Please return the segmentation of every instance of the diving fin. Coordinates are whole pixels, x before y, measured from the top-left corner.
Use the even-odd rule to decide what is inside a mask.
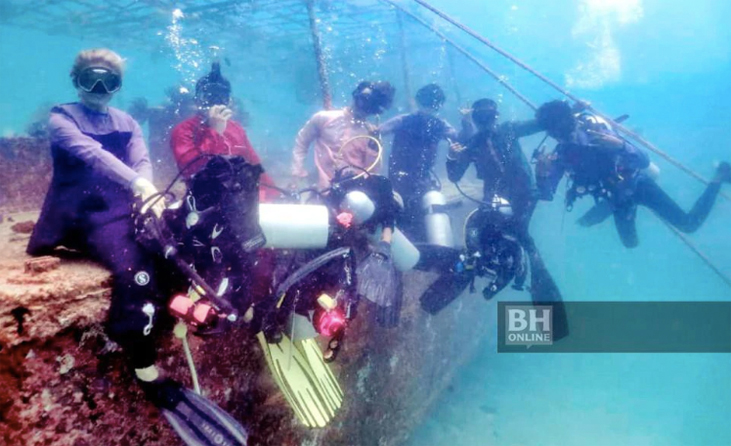
[[[608,218],[613,215],[613,210],[611,204],[606,200],[600,200],[580,218],[577,222],[580,226],[589,227],[604,222]]]
[[[430,314],[435,315],[442,310],[464,292],[473,279],[473,274],[464,272],[460,273],[456,273],[448,272],[437,278],[424,293],[420,299],[422,308]]]
[[[301,352],[309,364],[315,378],[330,409],[334,413],[342,404],[344,394],[337,380],[324,359],[321,349],[314,339],[312,338],[294,342],[295,347]]]
[[[399,273],[397,276],[397,285],[395,299],[391,305],[387,307],[382,307],[384,306],[377,307],[375,320],[378,325],[383,328],[394,328],[398,326],[400,322],[400,318],[403,305],[403,274]]]
[[[338,383],[323,358],[322,353],[313,339],[293,342],[286,336],[282,336],[281,341],[271,345],[261,331],[257,336],[262,347],[267,363],[278,386],[300,421],[308,427],[324,427],[331,421],[337,410],[342,405],[343,394]]]
[[[460,261],[460,254],[462,254],[462,249],[441,246],[422,243],[417,243],[416,246],[421,254],[419,260],[413,269],[421,271],[436,271],[438,272],[451,269],[454,265]]]
[[[569,328],[567,316],[563,299],[559,289],[554,280],[548,271],[541,257],[536,251],[530,257],[531,281],[530,289],[531,299],[534,305],[552,306],[553,312],[552,319],[553,335],[553,340],[557,341],[569,335]]]
[[[388,307],[394,304],[397,298],[398,286],[398,281],[396,268],[391,257],[391,247],[388,242],[382,241],[377,244],[372,253],[367,256],[363,261],[359,263],[356,269],[357,287],[357,293],[380,307]]]
[[[172,380],[165,380],[161,382],[145,384],[147,394],[150,399],[161,411],[175,431],[187,446],[207,446],[212,445],[243,446],[247,444],[248,434],[244,427],[214,403]]]

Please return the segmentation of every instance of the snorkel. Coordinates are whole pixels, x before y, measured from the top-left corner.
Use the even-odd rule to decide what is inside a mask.
[[[196,83],[195,94],[195,101],[200,111],[206,111],[212,107],[218,105],[228,106],[231,100],[231,85],[229,81],[222,76],[220,62],[213,61],[210,72]]]

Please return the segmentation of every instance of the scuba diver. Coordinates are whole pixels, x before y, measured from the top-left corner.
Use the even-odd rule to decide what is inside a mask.
[[[530,290],[533,302],[538,305],[554,304],[554,338],[559,339],[568,334],[561,294],[546,267],[532,237],[529,233],[529,225],[536,203],[534,179],[532,171],[519,143],[519,138],[543,131],[540,121],[534,120],[497,124],[499,114],[496,102],[489,99],[479,99],[472,104],[471,120],[478,131],[467,142],[465,148],[454,144],[447,155],[447,171],[449,179],[456,184],[460,181],[471,164],[475,165],[477,177],[483,181],[483,201],[475,200],[482,206],[490,207],[494,196],[502,197],[510,203],[512,216],[508,224],[513,235],[528,255],[531,275]],[[463,291],[467,283],[460,274],[445,274],[435,282],[427,293],[441,294],[448,303]]]
[[[175,277],[163,277],[164,269],[159,267],[161,259],[149,254],[136,240],[136,227],[130,215],[138,200],[137,213],[149,220],[158,220],[165,210],[164,200],[152,183],[152,168],[140,126],[131,116],[107,105],[122,86],[124,63],[119,54],[107,49],[82,50],[76,57],[70,75],[80,102],[58,105],[51,110],[49,121],[53,175],[40,216],[27,247],[28,254],[34,256],[51,254],[60,246],[80,251],[108,268],[112,276],[112,291],[106,331],[110,338],[122,346],[136,379],[149,399],[160,409],[187,445],[211,442],[217,435],[234,445],[245,445],[247,435],[244,428],[214,404],[164,376],[156,365],[157,351],[154,339],[165,313],[167,287],[174,287]],[[208,430],[204,432],[202,424],[207,424]]]
[[[353,101],[351,106],[336,110],[325,110],[317,112],[298,132],[293,150],[291,173],[297,180],[305,179],[309,174],[304,166],[310,145],[314,143],[315,163],[318,173],[318,188],[323,189],[328,188],[338,169],[347,166],[353,166],[377,174],[381,164],[381,149],[373,141],[377,134],[377,128],[366,120],[368,116],[380,114],[391,107],[395,91],[390,82],[380,81],[362,81],[352,93]]]
[[[173,129],[170,142],[173,155],[183,176],[192,188],[192,177],[203,168],[213,155],[223,155],[238,167],[242,160],[235,159],[240,157],[249,164],[261,166],[260,158],[252,146],[243,127],[232,119],[233,113],[230,107],[231,102],[231,84],[221,73],[220,62],[214,61],[209,73],[198,80],[195,89],[195,101],[198,111],[196,115],[180,123]],[[233,280],[243,290],[258,297],[265,296],[269,291],[275,259],[271,250],[261,250],[257,252],[258,259],[253,270],[249,266],[249,255],[235,248],[231,254],[239,260],[233,270],[238,272],[218,277],[217,280]],[[197,190],[189,195],[194,202],[185,205],[196,208],[195,200],[210,196],[222,197],[225,191],[219,190],[224,184],[216,184],[216,179],[197,180]],[[263,171],[257,178],[260,202],[270,202],[278,199],[281,195],[270,176]],[[210,247],[221,248],[226,241],[226,237],[222,237]],[[253,281],[253,288],[244,285],[249,275]],[[209,267],[216,268],[224,263],[220,261],[214,261]],[[234,238],[239,237],[242,230],[231,234]],[[204,194],[202,190],[204,186],[212,189]],[[198,208],[192,211],[200,211],[202,203],[197,203]],[[217,207],[219,203],[211,203],[207,206]],[[253,223],[245,225],[250,228]],[[229,178],[226,172],[223,176]]]
[[[514,290],[523,290],[528,270],[524,250],[518,240],[512,207],[507,200],[496,195],[488,206],[483,206],[471,212],[465,221],[465,250],[454,265],[445,265],[453,268],[455,277],[450,277],[446,280],[458,284],[462,290],[469,285],[473,293],[475,277],[485,278],[487,282],[482,291],[483,297],[489,301],[512,281]],[[448,305],[457,295],[453,293],[446,296],[440,291],[442,279],[438,279],[421,297],[421,307],[431,314],[436,314]]]
[[[425,220],[427,209],[422,200],[429,191],[440,191],[440,185],[432,171],[436,161],[438,144],[444,140],[452,144],[462,140],[463,135],[458,135],[457,131],[446,121],[436,116],[446,99],[442,88],[435,84],[428,84],[417,91],[415,99],[420,109],[416,113],[399,115],[383,123],[379,128],[381,135],[394,134],[389,161],[389,175],[394,189],[402,198],[404,205],[404,211],[399,222],[400,228],[414,241],[423,242],[428,240]],[[451,227],[446,229],[451,232]]]
[[[530,165],[519,143],[519,138],[543,131],[536,121],[496,123],[499,115],[496,103],[490,99],[480,99],[473,103],[471,111],[471,120],[478,131],[466,143],[465,147],[452,146],[447,157],[447,171],[449,180],[456,183],[460,181],[471,164],[475,165],[478,179],[483,180],[483,195],[485,203],[489,203],[495,195],[503,197],[511,203],[521,242],[527,244],[533,243],[528,234],[528,226],[536,204],[534,179]]]
[[[253,165],[261,164],[259,157],[253,148],[243,127],[232,119],[233,113],[231,107],[231,84],[221,73],[220,63],[214,62],[209,73],[197,81],[195,91],[195,102],[198,109],[198,114],[182,122],[173,129],[170,140],[170,146],[178,166],[185,178],[189,178],[204,166],[207,160],[200,155],[217,155],[240,156]],[[267,173],[261,175],[261,201],[273,200],[279,197],[279,193],[274,187],[274,182]]]
[[[690,233],[696,231],[707,218],[719,193],[722,183],[731,183],[731,165],[726,162],[720,163],[713,178],[696,202],[690,212],[684,212],[660,187],[646,170],[651,164],[645,153],[619,136],[605,120],[590,113],[577,114],[567,102],[556,100],[544,104],[536,111],[536,119],[558,143],[553,153],[541,155],[536,170],[540,199],[551,201],[562,176],[567,172],[570,182],[566,197],[566,209],[571,209],[575,200],[585,196],[593,197],[596,205],[577,221],[581,226],[593,226],[613,216],[622,243],[628,248],[636,247],[639,243],[635,222],[638,204],[644,206],[655,212],[658,216],[682,232]]]

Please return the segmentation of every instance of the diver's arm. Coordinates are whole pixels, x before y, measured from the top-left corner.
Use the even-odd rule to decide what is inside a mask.
[[[293,150],[293,155],[291,169],[291,174],[296,177],[301,178],[307,177],[308,173],[303,166],[308,153],[309,147],[315,139],[319,133],[319,123],[318,114],[315,114],[298,132]]]
[[[626,168],[640,170],[647,168],[650,164],[650,159],[646,152],[630,143],[624,140],[622,155],[621,156],[622,163]]]
[[[447,121],[442,119],[443,130],[442,139],[446,140],[450,142],[457,142],[461,143],[465,142],[461,139],[461,136],[453,126]]]
[[[382,135],[390,134],[397,130],[402,124],[404,119],[408,114],[401,114],[390,119],[385,122],[378,127],[378,132]]]
[[[465,113],[462,117],[461,124],[462,127],[459,133],[458,137],[458,141],[463,144],[465,144],[477,133],[477,129],[473,122],[469,113]]]
[[[49,121],[49,132],[51,143],[84,162],[96,171],[116,182],[128,187],[132,181],[141,175],[104,148],[99,142],[81,132],[75,122],[65,115],[52,111]]]
[[[127,146],[128,158],[132,168],[136,172],[141,176],[151,182],[153,178],[153,172],[149,154],[140,126],[137,122],[133,122],[133,131],[132,136]]]
[[[191,119],[181,123],[174,128],[171,134],[170,141],[170,146],[179,169],[185,169],[182,174],[187,178],[206,164],[207,159],[201,159],[193,163],[193,160],[205,153],[203,147],[205,144],[205,138],[216,132],[208,127],[197,119]]]
[[[587,132],[592,139],[592,145],[616,157],[619,166],[624,170],[641,170],[647,168],[650,164],[650,160],[648,156],[645,152],[626,140],[616,135],[596,132]]]
[[[505,124],[510,126],[512,131],[518,139],[520,138],[538,133],[544,130],[538,123],[534,118],[533,120],[521,121],[513,121]]]
[[[465,149],[455,153],[452,149],[448,154],[446,164],[448,179],[452,182],[457,182],[461,180],[469,166],[471,162],[470,154],[473,149],[473,146],[469,146]]]

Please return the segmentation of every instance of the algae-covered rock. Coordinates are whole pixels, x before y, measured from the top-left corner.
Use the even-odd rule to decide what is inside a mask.
[[[53,257],[34,261],[24,254],[29,235],[12,231],[10,220],[0,224],[0,346],[0,445],[109,446],[157,446],[182,444],[158,410],[147,401],[126,366],[124,355],[103,333],[110,296],[110,276],[104,269],[87,260]],[[357,319],[349,326],[343,348],[332,368],[346,394],[343,407],[328,428],[307,430],[296,419],[268,371],[258,343],[245,327],[233,330],[220,337],[205,339],[188,337],[204,394],[249,429],[249,445],[343,445],[384,446],[401,444],[445,389],[460,365],[474,354],[488,328],[481,315],[485,303],[473,296],[466,296],[433,318],[419,308],[418,296],[437,276],[433,273],[411,272],[404,275],[404,303],[399,327],[387,329],[377,326],[371,304],[362,301]],[[160,336],[160,364],[174,378],[190,386],[190,375],[179,342],[170,333]],[[37,214],[11,214],[13,222],[34,221]]]

